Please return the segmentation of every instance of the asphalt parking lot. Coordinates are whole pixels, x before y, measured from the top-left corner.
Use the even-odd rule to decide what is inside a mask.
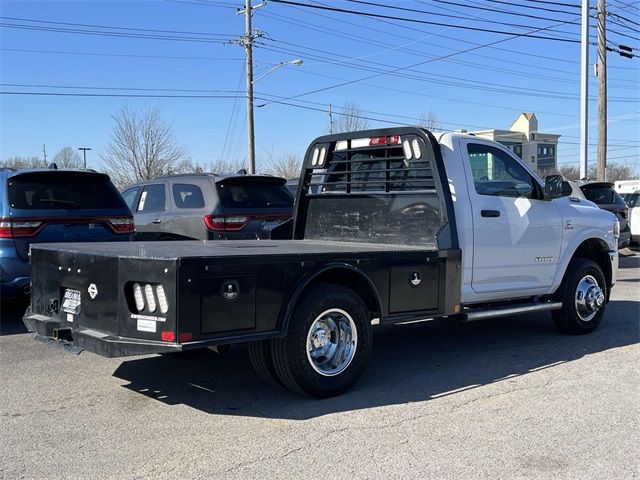
[[[312,400],[261,384],[249,365],[246,349],[239,347],[222,356],[210,351],[193,357],[155,356],[107,359],[86,352],[78,356],[34,340],[19,323],[22,305],[3,305],[0,335],[0,478],[349,478],[492,478],[627,479],[640,477],[640,331],[640,254],[622,259],[619,278],[601,328],[591,335],[574,337],[557,334],[547,313],[461,325],[439,322],[377,330],[372,361],[361,381],[348,394],[329,400]]]

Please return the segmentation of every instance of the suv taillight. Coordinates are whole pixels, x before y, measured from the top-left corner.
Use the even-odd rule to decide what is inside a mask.
[[[237,215],[205,215],[203,219],[207,228],[212,231],[238,231],[245,227],[249,221],[249,217]]]
[[[110,217],[106,219],[113,230],[117,233],[135,233],[135,226],[134,221],[132,217]]]
[[[41,221],[27,220],[19,220],[11,218],[0,218],[0,238],[13,238],[30,237],[35,235],[41,227],[42,223]]]

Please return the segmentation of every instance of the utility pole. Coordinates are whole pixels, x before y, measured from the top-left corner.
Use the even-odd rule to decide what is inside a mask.
[[[91,150],[91,148],[87,147],[80,147],[77,149],[83,151],[84,164],[84,168],[86,171],[87,167],[86,156],[86,151]]]
[[[606,181],[607,132],[607,83],[606,58],[607,54],[606,39],[606,21],[605,0],[598,0],[597,5],[597,16],[598,60],[596,66],[596,73],[598,77],[598,135],[597,158],[597,181]]]
[[[330,102],[329,107],[329,112],[328,110],[329,118],[329,133],[332,134],[334,133],[334,128],[333,130],[334,125],[333,122],[332,109],[332,105]]]
[[[46,167],[47,157],[46,150],[46,146],[47,145],[43,144],[43,156],[45,165]]]
[[[247,157],[249,170],[250,175],[255,173],[255,138],[254,123],[253,64],[253,53],[252,49],[254,40],[264,35],[260,31],[252,32],[252,11],[264,6],[267,3],[263,2],[253,7],[250,0],[245,0],[245,8],[237,9],[237,14],[245,14],[245,34],[233,43],[238,43],[245,47],[246,61],[247,106],[247,133],[248,153]]]
[[[583,179],[587,177],[588,171],[588,100],[589,60],[588,54],[589,48],[589,0],[582,0],[581,50],[581,85],[580,94],[581,98],[580,117],[580,145],[579,149],[580,157],[580,178]]]
[[[255,143],[254,120],[253,103],[254,99],[253,92],[253,68],[252,49],[254,36],[253,35],[251,22],[252,18],[252,9],[251,0],[246,0],[245,7],[245,30],[244,43],[246,55],[246,73],[247,95],[247,122],[248,158],[249,174],[255,174]]]

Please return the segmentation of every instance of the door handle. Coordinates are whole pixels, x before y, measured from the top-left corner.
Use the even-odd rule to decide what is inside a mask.
[[[491,218],[500,217],[500,211],[498,210],[481,210],[481,216]]]
[[[155,219],[151,222],[154,224],[158,224],[162,223],[161,219]]]

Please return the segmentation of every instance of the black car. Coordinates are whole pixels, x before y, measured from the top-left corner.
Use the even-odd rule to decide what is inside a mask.
[[[631,233],[628,218],[628,207],[623,199],[614,189],[614,184],[609,182],[593,182],[579,186],[587,199],[593,202],[602,209],[612,212],[617,216],[620,224],[620,236],[618,240],[618,249],[628,248],[631,240]]]
[[[244,174],[222,175],[203,173],[166,176],[139,183],[126,190],[121,194],[133,212],[137,231],[136,240],[180,240],[197,239],[204,240],[269,238],[271,229],[292,218],[294,199],[283,178],[264,175],[250,175]]]

